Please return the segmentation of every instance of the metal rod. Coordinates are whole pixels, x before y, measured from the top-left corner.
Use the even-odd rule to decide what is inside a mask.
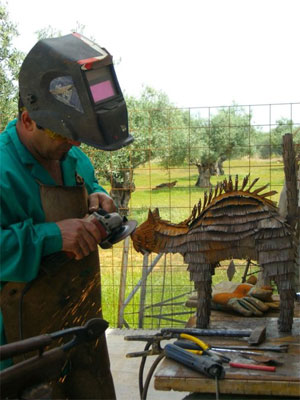
[[[139,328],[143,328],[144,311],[144,307],[146,295],[146,284],[148,273],[147,275],[148,265],[148,259],[149,253],[145,253],[144,256],[143,260],[142,277],[141,282],[142,280],[141,287],[140,299],[139,310],[139,319],[138,326]]]
[[[165,300],[162,302],[156,303],[152,305],[144,307],[146,308],[144,309],[155,307],[155,306],[166,305],[166,306],[169,305],[169,301],[175,300],[179,298],[184,296],[193,292],[193,289],[192,291],[186,292],[182,294],[175,296]],[[179,304],[183,304],[186,302],[183,302]],[[173,303],[171,304],[176,304],[174,303]]]
[[[160,309],[160,314],[162,313],[162,309],[164,301],[165,288],[166,270],[166,255],[165,253],[164,260],[163,277],[162,288],[161,301],[159,305]],[[159,318],[158,327],[159,329],[160,327],[161,320]]]
[[[124,306],[126,306],[130,301],[141,286],[143,282],[141,278],[124,302]],[[157,255],[152,264],[148,267],[147,271],[147,275],[145,276],[145,280],[149,274],[150,274],[157,263],[161,257],[162,257],[163,253],[161,253]]]
[[[126,283],[127,271],[128,263],[129,241],[129,236],[125,238],[123,247],[122,262],[121,270],[120,283],[119,299],[118,314],[118,328],[122,328],[122,327],[124,323],[124,307],[125,309],[124,303],[126,287]]]

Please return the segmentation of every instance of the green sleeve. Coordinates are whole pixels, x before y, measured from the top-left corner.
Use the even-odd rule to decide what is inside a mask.
[[[61,250],[62,246],[62,240],[59,228],[55,223],[44,223],[34,224],[30,218],[26,220],[12,225],[6,228],[1,228],[1,247],[0,251],[1,263],[0,277],[2,282],[9,281],[25,282],[30,281],[36,277],[40,266],[40,262],[42,257]]]

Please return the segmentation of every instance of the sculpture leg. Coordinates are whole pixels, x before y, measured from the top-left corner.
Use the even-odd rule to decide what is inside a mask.
[[[272,263],[263,265],[261,265],[263,268],[263,277],[272,280],[276,283],[280,297],[280,312],[278,322],[278,330],[282,332],[289,332],[292,330],[294,309],[295,294],[294,283],[294,262],[287,260],[286,261],[276,265],[276,269]],[[289,257],[292,259],[292,256]]]
[[[291,285],[291,280],[283,280],[282,277],[275,277],[275,281],[277,285],[280,297],[280,313],[278,321],[278,327],[279,331],[284,332],[289,332],[292,330],[293,320],[294,308],[295,292]]]
[[[200,273],[202,279],[195,281],[195,288],[197,291],[198,298],[197,303],[197,309],[196,328],[207,328],[209,324],[211,308],[212,285],[211,270],[211,265],[204,265],[206,266],[201,265],[201,275]]]
[[[211,293],[211,282],[207,281],[202,281],[198,282],[195,282],[195,287],[197,291],[198,296],[197,305],[196,324],[196,328],[207,328],[209,324],[210,316]]]

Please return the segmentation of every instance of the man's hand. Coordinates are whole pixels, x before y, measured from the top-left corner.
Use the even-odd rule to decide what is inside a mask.
[[[89,221],[85,219],[68,219],[57,222],[57,224],[61,232],[62,238],[62,251],[74,253],[75,259],[79,260],[88,255],[97,249],[97,245],[101,242],[101,235],[99,230],[94,223]]]
[[[117,210],[115,205],[111,197],[106,194],[102,192],[96,192],[89,195],[89,212],[91,213],[98,210],[100,208],[101,208],[110,213],[115,211]]]

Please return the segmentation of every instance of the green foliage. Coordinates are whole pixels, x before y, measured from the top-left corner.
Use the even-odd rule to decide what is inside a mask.
[[[155,90],[149,87],[145,87],[139,99],[135,98],[131,96],[126,99],[129,117],[129,129],[134,138],[134,142],[129,146],[115,152],[110,152],[100,151],[83,146],[84,150],[92,160],[98,173],[104,176],[107,181],[117,184],[122,184],[127,180],[126,174],[130,170],[135,170],[138,166],[150,161],[152,157],[159,157],[165,148],[164,143],[170,122],[169,110],[172,106],[167,96],[163,93]]]
[[[187,111],[175,108],[165,93],[157,91],[150,87],[146,87],[139,98],[130,97],[126,99],[129,115],[130,130],[135,139],[133,144],[119,151],[110,153],[98,151],[85,147],[85,151],[92,159],[96,168],[98,176],[102,176],[114,188],[130,189],[134,190],[133,177],[133,170],[142,165],[150,165],[154,159],[157,165],[167,169],[174,166],[195,165],[198,170],[197,186],[208,186],[210,176],[205,175],[209,169],[209,175],[224,174],[223,162],[238,157],[253,157],[256,141],[263,134],[255,130],[251,123],[252,116],[242,107],[234,105],[213,110],[206,118],[198,117],[191,110]],[[283,121],[274,130],[273,137],[281,140],[281,132],[287,122]],[[203,184],[207,178],[208,184]],[[199,179],[203,175],[203,180]]]
[[[276,127],[272,129],[269,133],[262,133],[258,139],[257,150],[259,157],[265,159],[269,158],[273,155],[282,156],[282,137],[287,133],[293,133],[293,121],[289,120],[285,118],[276,121]]]
[[[191,140],[190,162],[194,164],[209,164],[213,165],[221,156],[223,161],[230,158],[243,156],[249,154],[249,140],[250,136],[253,131],[251,127],[251,115],[246,113],[246,111],[241,107],[234,105],[233,106],[222,108],[208,119],[201,119],[192,121],[194,127],[192,131]]]
[[[37,40],[41,40],[43,39],[57,37],[62,36],[62,32],[59,30],[57,30],[50,25],[48,25],[48,26],[42,29],[35,32],[35,33],[37,36]]]
[[[168,168],[182,165],[188,157],[189,151],[189,137],[188,112],[175,108],[167,109],[167,124],[162,131],[156,133],[159,140],[158,148],[155,154],[160,163],[164,168]]]
[[[134,142],[129,146],[120,150],[113,152],[98,151],[83,145],[83,149],[92,160],[96,170],[97,175],[103,177],[110,185],[111,189],[110,193],[120,211],[126,213],[128,210],[128,203],[132,193],[135,189],[134,181],[133,177],[134,171],[138,166],[148,163],[154,158],[170,160],[169,143],[170,139],[174,146],[172,148],[176,150],[173,154],[175,159],[175,153],[177,164],[180,153],[177,149],[183,149],[186,147],[180,131],[172,132],[172,140],[169,135],[170,126],[176,124],[181,127],[180,111],[176,110],[169,100],[167,95],[162,92],[153,89],[149,87],[145,87],[140,98],[130,97],[126,99],[129,117],[129,129],[134,138]],[[170,165],[168,160],[165,166]],[[163,156],[168,153],[168,158]],[[183,163],[184,157],[181,160]]]
[[[37,39],[40,40],[44,39],[49,38],[59,37],[63,35],[62,31],[55,28],[51,25],[49,25],[44,28],[37,31],[34,33],[37,35]],[[83,34],[86,27],[82,24],[76,20],[76,24],[74,28],[70,30],[70,34],[72,32],[76,32],[82,34]],[[89,39],[93,40],[92,38]]]
[[[24,57],[24,54],[16,49],[13,45],[13,40],[18,34],[16,26],[10,21],[8,13],[6,9],[6,5],[0,3],[0,94],[1,92],[0,101],[0,132],[4,129],[6,125],[9,121],[17,116],[17,101],[18,97],[17,78],[20,66]]]

